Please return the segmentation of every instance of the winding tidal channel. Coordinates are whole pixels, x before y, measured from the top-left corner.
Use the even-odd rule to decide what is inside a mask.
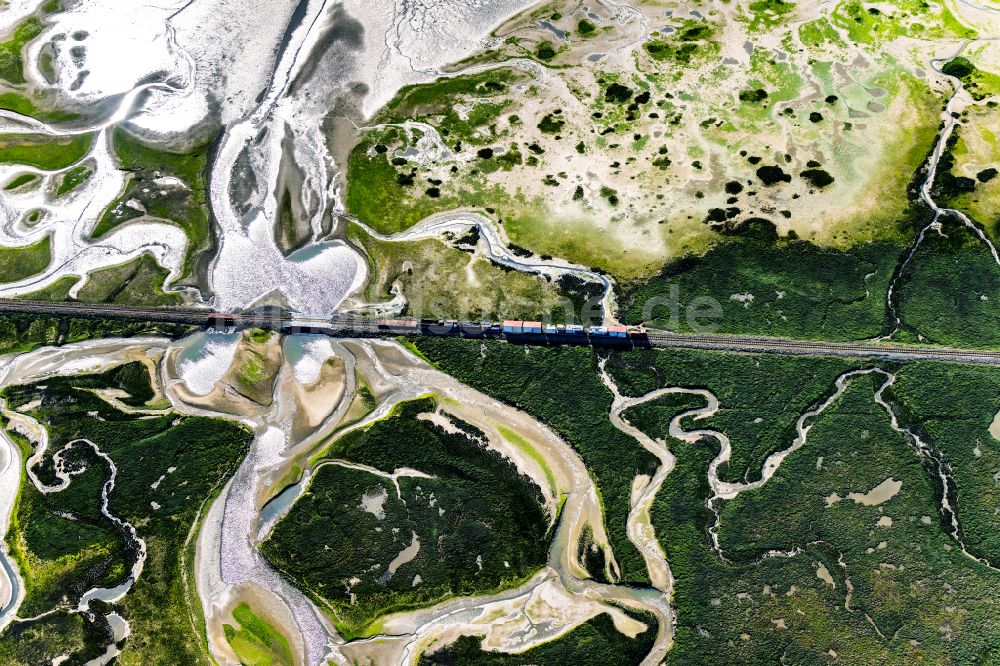
[[[66,455],[76,447],[89,448],[108,468],[108,476],[101,488],[101,512],[122,535],[132,564],[125,579],[112,587],[96,587],[85,592],[70,606],[58,606],[45,614],[61,610],[93,615],[90,605],[93,601],[112,603],[124,597],[142,573],[146,557],[146,545],[134,526],[115,515],[109,509],[109,495],[114,490],[117,471],[115,464],[94,442],[82,439],[70,441],[51,455],[56,482],[48,486],[38,478],[34,470],[45,457],[49,446],[47,429],[27,415],[11,411],[6,404],[0,403],[0,411],[7,420],[9,429],[18,433],[32,443],[34,449],[30,458],[24,462],[25,480],[43,494],[62,492],[71,485],[74,477],[85,472],[87,467],[74,466],[71,472],[64,464]],[[126,342],[95,341],[58,349],[46,348],[24,354],[9,355],[0,359],[0,388],[42,380],[49,377],[98,372],[120,365],[127,354],[147,354],[158,345],[158,340],[134,340]],[[16,566],[10,558],[6,542],[0,546],[0,556],[7,579],[0,588],[8,590],[9,598],[4,600],[0,616],[0,628],[5,627],[15,619],[28,620],[15,615],[24,595],[24,587]],[[0,434],[3,459],[16,463],[17,474],[5,472],[4,503],[0,511],[4,519],[0,531],[5,537],[16,495],[22,481],[20,477],[21,459],[19,448],[4,429]],[[114,612],[107,614],[106,619],[112,631],[112,640],[104,654],[88,663],[95,666],[110,662],[119,652],[119,645],[130,633],[129,624]]]
[[[853,380],[875,374],[883,379],[873,396],[892,424],[935,469],[942,489],[941,513],[954,538],[969,557],[953,507],[954,483],[947,463],[917,435],[899,423],[894,408],[882,397],[896,376],[879,368],[852,370],[837,378],[833,392],[798,418],[796,438],[786,448],[769,456],[757,482],[722,482],[717,471],[732,453],[728,436],[715,430],[686,428],[684,422],[709,418],[719,410],[718,398],[706,389],[669,386],[635,397],[623,397],[601,362],[599,372],[613,399],[609,419],[625,435],[655,455],[661,463],[653,477],[635,478],[626,533],[645,558],[651,583],[649,588],[599,583],[591,579],[579,561],[581,535],[589,530],[594,544],[605,551],[609,577],[615,580],[617,568],[607,537],[596,489],[579,455],[547,427],[517,409],[495,401],[431,367],[392,341],[343,341],[294,335],[279,342],[281,354],[270,405],[234,400],[224,387],[243,354],[239,345],[214,365],[191,363],[190,340],[172,343],[159,339],[91,342],[3,357],[0,387],[42,380],[51,376],[98,372],[140,355],[159,360],[161,387],[178,413],[210,415],[243,421],[258,433],[246,459],[209,509],[197,541],[196,574],[211,649],[221,663],[238,663],[221,631],[234,604],[249,600],[287,635],[307,663],[413,663],[428,646],[466,634],[483,635],[485,647],[517,652],[560,636],[596,614],[609,612],[619,630],[629,635],[643,628],[609,602],[653,613],[658,623],[657,638],[645,664],[660,664],[670,647],[675,619],[669,603],[674,588],[670,568],[649,517],[650,505],[676,463],[665,441],[655,440],[628,423],[627,410],[672,395],[690,395],[705,402],[670,418],[669,437],[691,443],[714,437],[721,449],[708,470],[712,506],[767,484],[787,457],[806,445],[814,419],[834,405]],[[292,461],[301,460],[334,434],[340,435],[386,416],[398,403],[432,393],[441,398],[434,422],[448,428],[453,418],[470,423],[486,435],[485,444],[499,451],[540,486],[555,529],[546,566],[524,584],[501,593],[448,600],[429,608],[384,617],[377,636],[344,643],[323,612],[267,565],[257,549],[274,524],[306,490],[317,467],[307,468],[300,482],[272,501],[275,480]],[[26,480],[44,493],[62,492],[82,470],[64,470],[60,459],[74,446],[89,447],[110,469],[102,491],[102,512],[126,534],[134,561],[128,576],[114,587],[90,589],[66,609],[88,614],[90,602],[97,599],[111,603],[125,596],[142,573],[146,550],[140,534],[108,510],[107,496],[114,491],[116,468],[93,441],[72,441],[53,454],[57,482],[47,486],[35,476],[34,467],[48,452],[46,429],[32,419],[2,407],[11,428],[32,440],[36,447],[26,466]],[[4,625],[14,619],[24,588],[4,549],[3,558],[10,598],[0,619]],[[362,419],[344,426],[358,393],[357,376],[378,396],[378,406]],[[333,396],[304,431],[294,425],[312,390]],[[427,476],[417,469],[382,470],[334,460],[320,464],[340,464],[393,481],[404,476]],[[108,618],[116,637],[99,663],[112,659],[130,630],[126,621],[113,612]],[[4,475],[21,467],[17,445],[3,436]],[[203,335],[193,342],[207,358],[226,336]],[[504,436],[510,430],[527,442],[527,449]],[[14,497],[3,496],[6,526]],[[718,521],[712,531],[718,556],[725,560],[717,542]],[[500,626],[492,621],[500,614],[507,618]]]
[[[935,472],[943,490],[940,510],[952,536],[970,558],[953,504],[956,491],[947,461],[904,425],[883,396],[896,377],[879,367],[850,371],[837,378],[832,394],[798,418],[794,441],[765,460],[758,482],[724,482],[717,471],[731,458],[731,440],[714,429],[685,429],[685,422],[707,419],[720,410],[719,399],[708,389],[671,386],[637,397],[623,396],[601,363],[599,374],[614,400],[608,417],[629,445],[638,443],[660,461],[654,475],[634,478],[626,534],[645,559],[651,585],[643,587],[593,581],[578,559],[585,532],[605,555],[608,580],[620,579],[596,487],[579,454],[545,424],[458,382],[392,342],[342,341],[295,336],[273,342],[274,381],[265,400],[238,395],[231,385],[249,357],[239,335],[200,334],[179,342],[154,339],[95,341],[0,357],[0,388],[66,375],[98,372],[122,363],[131,354],[156,359],[161,389],[177,412],[238,420],[253,429],[256,437],[246,458],[209,508],[196,540],[195,579],[211,652],[220,663],[239,663],[223,632],[237,603],[249,601],[287,636],[304,664],[414,663],[428,646],[466,635],[482,636],[486,648],[516,653],[559,637],[601,613],[608,613],[621,633],[634,636],[645,628],[619,608],[645,610],[657,618],[656,641],[644,664],[661,664],[671,646],[676,619],[669,603],[675,588],[670,566],[650,519],[650,508],[677,461],[667,445],[629,424],[627,410],[669,395],[689,395],[705,403],[671,418],[669,437],[690,443],[713,437],[721,448],[708,470],[715,550],[720,559],[718,504],[767,484],[787,457],[806,445],[811,424],[860,376],[877,375],[884,380],[872,398]],[[167,286],[196,302],[226,310],[279,301],[305,314],[330,315],[367,281],[367,264],[334,230],[345,218],[339,182],[342,168],[328,145],[330,110],[366,117],[405,85],[434,79],[445,65],[473,52],[492,27],[531,4],[528,0],[409,2],[219,0],[215,2],[82,2],[52,20],[38,40],[42,44],[86,26],[86,58],[57,54],[53,64],[63,85],[51,84],[33,57],[27,59],[29,84],[81,113],[80,120],[44,121],[0,110],[0,134],[41,134],[64,140],[93,135],[83,158],[95,175],[58,202],[49,193],[64,170],[0,165],[0,181],[26,171],[42,179],[44,187],[0,197],[0,246],[26,247],[50,238],[53,260],[41,274],[0,287],[0,296],[24,295],[53,285],[69,275],[80,279],[69,295],[78,293],[90,273],[149,254],[168,271]],[[305,466],[300,479],[275,498],[279,482],[329,438],[383,419],[398,403],[432,393],[442,397],[437,422],[466,421],[485,433],[486,441],[541,487],[554,533],[545,566],[528,581],[498,594],[450,599],[428,608],[387,616],[374,637],[345,642],[324,612],[266,563],[258,546],[307,488],[318,467]],[[217,248],[203,275],[184,276],[189,239],[176,224],[144,214],[97,239],[93,237],[100,215],[119,198],[129,183],[113,152],[112,133],[121,126],[171,148],[183,148],[192,135],[222,134],[213,151],[208,184]],[[57,493],[71,486],[75,474],[62,464],[73,448],[86,448],[110,470],[102,489],[102,513],[124,536],[132,561],[120,584],[88,590],[62,610],[90,614],[93,600],[113,603],[128,594],[146,563],[146,544],[138,530],[108,510],[118,469],[97,443],[80,439],[50,453],[45,426],[0,404],[11,428],[35,443],[28,461],[7,433],[0,434],[0,536],[6,535],[20,483],[30,483],[42,493]],[[476,227],[491,260],[514,269],[557,278],[568,274],[602,286],[604,320],[614,318],[614,286],[608,277],[558,259],[526,259],[513,254],[500,226],[479,212],[459,211],[432,217],[399,234],[385,235],[361,226],[381,241],[411,242]],[[956,81],[919,195],[934,217],[921,231],[890,284],[888,302],[895,333],[901,326],[894,299],[897,281],[929,231],[941,231],[941,217],[954,216],[983,240],[999,265],[998,251],[977,225],[961,212],[938,207],[931,196],[937,166],[969,93]],[[287,253],[275,239],[281,216],[278,190],[294,189],[309,224],[306,248]],[[0,548],[0,629],[17,618],[25,587],[4,543]],[[112,661],[131,627],[113,612],[107,616],[114,639],[94,665]],[[351,423],[361,378],[378,399],[377,408]],[[425,474],[420,470],[384,470],[354,465],[353,470],[392,480]],[[49,454],[54,462],[57,482],[48,486],[36,476],[36,465]],[[246,71],[225,77],[235,57],[248,59]],[[510,430],[528,443],[528,451],[504,436]],[[164,192],[185,185],[163,181]]]
[[[932,214],[931,218],[920,230],[914,242],[898,266],[889,284],[887,296],[887,309],[891,328],[888,333],[876,339],[882,340],[891,338],[901,331],[902,322],[895,297],[899,282],[903,277],[909,264],[930,231],[942,234],[942,217],[953,217],[959,221],[986,245],[995,263],[1000,267],[1000,254],[994,244],[981,228],[964,213],[956,209],[940,207],[932,197],[932,193],[939,163],[947,148],[948,141],[961,117],[961,112],[974,102],[960,78],[947,75],[942,69],[946,63],[961,56],[971,43],[997,41],[998,36],[964,40],[952,55],[944,58],[931,60],[930,65],[933,70],[953,83],[954,91],[945,104],[941,114],[941,127],[932,151],[924,167],[925,175],[919,189],[920,201],[929,208]],[[961,0],[962,4],[970,10],[994,16],[1000,15],[999,9]]]

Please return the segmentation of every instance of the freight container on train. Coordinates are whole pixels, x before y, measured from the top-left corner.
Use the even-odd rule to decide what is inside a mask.
[[[611,337],[620,338],[626,338],[628,329],[624,326],[620,325],[614,325],[607,328],[608,332]]]
[[[523,333],[523,322],[519,320],[505,320],[502,325],[502,330],[504,334],[519,334]]]

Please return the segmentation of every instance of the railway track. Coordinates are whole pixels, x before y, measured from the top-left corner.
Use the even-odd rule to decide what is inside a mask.
[[[212,314],[205,309],[165,307],[146,308],[138,306],[125,306],[68,302],[23,301],[16,300],[0,299],[0,314],[24,314],[40,316],[75,317],[93,317],[163,323],[190,323],[195,325],[207,322]]]
[[[384,324],[375,319],[349,315],[338,315],[329,319],[295,315],[276,308],[264,308],[236,313],[216,313],[206,309],[177,307],[149,307],[0,299],[0,314],[114,319],[154,323],[182,324],[205,328],[238,328],[257,327],[284,333],[308,332],[340,337],[394,337],[400,335],[417,335],[507,339],[513,343],[586,345],[615,348],[670,348],[699,349],[743,353],[773,353],[794,355],[835,356],[887,360],[936,360],[1000,366],[1000,350],[986,350],[892,343],[865,343],[834,342],[719,334],[680,334],[652,329],[625,339],[610,339],[584,335],[574,336],[523,335],[509,336],[484,332],[477,334],[466,328],[425,326],[406,329]]]
[[[900,360],[930,360],[953,361],[990,365],[1000,365],[1000,350],[987,350],[952,348],[926,345],[907,345],[888,343],[860,343],[813,341],[730,335],[687,335],[656,331],[646,331],[651,346],[658,348],[690,348],[737,352],[778,353],[797,355],[815,355]]]

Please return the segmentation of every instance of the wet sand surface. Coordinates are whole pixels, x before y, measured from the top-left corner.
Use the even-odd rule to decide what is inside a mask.
[[[244,601],[285,633],[304,665],[372,659],[378,663],[411,663],[425,648],[467,634],[484,635],[487,648],[518,652],[556,637],[600,613],[610,613],[620,631],[632,636],[643,627],[605,602],[612,600],[654,612],[660,623],[656,644],[646,663],[660,663],[671,643],[673,578],[648,516],[651,503],[675,464],[668,447],[633,427],[624,416],[629,408],[674,393],[697,395],[706,403],[671,420],[669,436],[688,442],[714,436],[721,448],[708,473],[714,504],[767,484],[787,456],[806,444],[811,419],[835,402],[855,377],[875,372],[886,380],[875,396],[898,430],[936,467],[945,491],[941,506],[957,540],[961,534],[947,491],[953,484],[939,459],[917,435],[900,426],[882,393],[896,377],[877,368],[844,374],[827,400],[798,420],[795,440],[766,460],[758,483],[730,483],[719,480],[718,467],[731,458],[731,443],[723,432],[682,429],[681,419],[708,419],[720,406],[710,391],[672,387],[625,399],[602,368],[602,378],[614,397],[609,419],[622,433],[655,455],[661,464],[653,476],[634,479],[627,535],[644,556],[654,589],[599,584],[589,579],[576,557],[581,533],[589,526],[614,578],[618,569],[606,533],[596,489],[577,453],[543,424],[440,373],[391,342],[349,341],[311,350],[296,361],[287,341],[251,353],[245,340],[206,337],[177,345],[160,340],[99,341],[0,358],[0,386],[101,370],[134,358],[158,369],[158,397],[144,408],[130,408],[111,391],[96,392],[109,404],[141,416],[167,409],[239,420],[254,429],[256,437],[248,457],[211,506],[197,539],[196,575],[213,655],[222,663],[238,663],[221,630],[235,604]],[[0,288],[0,295],[24,294],[150,253],[167,270],[169,287],[180,280],[188,239],[176,225],[145,215],[96,240],[91,237],[98,216],[124,189],[126,180],[110,148],[111,131],[128,119],[133,129],[174,149],[225,126],[211,169],[211,203],[220,235],[218,255],[197,282],[205,293],[185,290],[185,298],[211,297],[220,310],[273,301],[322,315],[333,311],[365,282],[366,264],[348,245],[326,240],[332,219],[343,211],[337,180],[341,173],[322,130],[335,102],[359,118],[369,116],[405,84],[433,79],[444,65],[474,51],[491,28],[532,3],[526,0],[367,3],[363,2],[222,0],[210,4],[171,0],[154,5],[112,0],[69,7],[46,33],[87,25],[93,44],[88,54],[90,73],[75,90],[53,90],[64,99],[96,110],[75,126],[52,126],[0,111],[0,134],[28,130],[60,137],[95,132],[87,157],[96,175],[56,206],[44,187],[4,198],[0,245],[23,247],[51,234],[54,261],[41,274]],[[263,536],[259,513],[293,465],[303,463],[332,436],[383,418],[395,404],[429,393],[440,395],[442,405],[433,419],[445,428],[451,417],[473,424],[485,433],[488,443],[539,485],[556,530],[546,567],[519,587],[489,596],[448,600],[431,608],[386,617],[380,637],[343,644],[326,615],[270,568],[256,549]],[[611,317],[614,296],[607,278],[557,260],[530,265],[508,253],[501,229],[474,213],[455,213],[433,218],[390,240],[436,237],[445,230],[476,225],[487,240],[491,258],[518,269],[577,274],[605,284],[605,318]],[[288,257],[273,239],[279,216],[276,192],[284,181],[296,183],[312,247]],[[5,435],[0,443],[0,526],[8,526],[22,463],[17,448]],[[942,148],[966,99],[960,85],[942,117],[945,125],[920,194],[936,215],[918,242],[944,212],[928,196]],[[0,627],[12,618],[23,590],[5,552],[0,554],[6,574],[0,577]],[[28,480],[41,488],[30,467],[45,452],[45,429],[3,407],[12,427],[40,444],[28,462]],[[890,500],[901,488],[891,477],[874,489],[846,496],[868,506]],[[365,378],[379,404],[353,425],[348,417],[359,414],[357,376]],[[240,379],[253,353],[261,358],[264,379],[249,383]],[[14,0],[3,18],[11,22],[32,10],[29,2]],[[61,58],[54,63],[64,81],[77,78],[79,68]],[[185,363],[183,344],[205,346],[192,354],[204,363]],[[420,470],[365,470],[394,479]],[[27,211],[45,210],[41,224],[26,225]],[[52,183],[55,172],[17,167]],[[527,442],[530,452],[504,436],[503,427]],[[45,88],[41,73],[31,64],[28,78]],[[245,59],[251,67],[226,67],[227,58]],[[94,591],[95,598],[127,594],[126,590]],[[1000,440],[1000,414],[989,431]],[[0,176],[6,180],[16,169],[0,166]],[[361,97],[352,90],[358,82],[368,88]],[[129,628],[110,617],[121,636]],[[976,230],[998,261],[992,243]]]
[[[714,504],[768,483],[787,456],[805,445],[814,418],[830,407],[856,378],[875,374],[883,379],[873,398],[889,415],[892,427],[908,438],[916,451],[933,463],[937,458],[918,437],[898,424],[892,406],[881,397],[896,377],[878,368],[846,372],[837,379],[832,394],[798,418],[796,437],[787,448],[768,457],[758,482],[732,483],[720,481],[716,470],[731,452],[727,436],[712,430],[687,429],[681,424],[708,418],[720,408],[717,398],[705,389],[665,387],[635,398],[622,396],[601,363],[599,373],[613,397],[609,419],[621,432],[654,454],[661,464],[653,476],[639,475],[633,482],[627,534],[645,558],[653,586],[647,589],[593,582],[578,560],[579,542],[585,526],[592,530],[594,543],[605,552],[612,581],[618,570],[608,541],[595,486],[577,453],[548,428],[520,410],[493,400],[433,368],[395,342],[366,340],[324,341],[302,335],[257,344],[273,351],[271,396],[256,401],[228,387],[246,360],[246,342],[237,341],[225,367],[197,362],[197,355],[179,362],[192,340],[170,343],[155,339],[90,342],[0,358],[0,386],[35,381],[57,375],[97,372],[134,359],[154,369],[159,391],[179,413],[212,415],[242,421],[255,430],[257,436],[244,463],[209,508],[197,539],[195,573],[213,655],[222,663],[237,663],[222,630],[236,604],[245,601],[286,635],[304,664],[365,662],[413,663],[424,650],[469,634],[483,636],[487,648],[516,653],[562,635],[599,613],[610,613],[620,631],[632,635],[643,628],[607,602],[611,601],[655,613],[659,622],[657,640],[645,663],[660,663],[670,646],[674,618],[668,601],[674,589],[670,569],[649,519],[650,504],[675,463],[665,441],[654,440],[627,422],[628,409],[673,394],[693,395],[705,402],[670,419],[669,437],[684,441],[715,437],[721,446],[707,473]],[[261,527],[260,509],[274,497],[293,464],[305,468],[296,493],[306,488],[317,466],[308,462],[335,438],[386,416],[396,404],[430,394],[438,396],[438,410],[421,416],[447,429],[463,420],[484,432],[486,444],[500,452],[538,485],[555,529],[546,566],[525,583],[497,594],[449,599],[428,608],[383,617],[378,636],[344,643],[327,615],[269,567],[257,549],[269,530]],[[38,443],[31,459],[36,461],[47,447],[45,430],[31,419],[3,408],[11,427]],[[902,486],[890,476],[875,487],[847,494],[846,499],[873,506],[890,500]],[[399,493],[398,477],[425,475],[421,470],[382,470],[333,459],[317,463],[349,466],[392,481],[389,492]],[[358,421],[347,420],[356,410],[360,380],[370,387],[378,403]],[[16,450],[6,441],[0,474],[10,475],[17,470]],[[19,595],[17,572],[6,576],[0,596]],[[416,539],[397,556],[398,564],[414,556],[423,545]],[[128,586],[91,593],[92,598],[115,598],[128,592]],[[203,372],[218,382],[203,396],[190,388],[204,384]],[[14,495],[0,497],[6,526]],[[125,397],[111,390],[98,393],[113,405]],[[131,408],[138,415],[162,412],[157,396],[154,408]],[[213,354],[210,338],[200,348],[202,355]],[[817,567],[817,576],[827,582],[833,576]],[[942,501],[942,513],[951,511],[947,494]],[[284,503],[284,512],[294,503],[294,492]],[[38,484],[29,460],[28,479]],[[954,483],[942,471],[942,484]]]
[[[397,384],[383,394],[383,405],[432,392],[440,396],[440,414],[464,420],[486,433],[489,445],[496,448],[542,488],[548,505],[556,498],[547,488],[546,471],[537,459],[504,438],[499,428],[506,428],[526,440],[554,479],[558,495],[566,497],[551,549],[548,566],[522,586],[498,594],[450,600],[427,609],[387,616],[380,624],[381,636],[344,645],[343,653],[351,659],[372,659],[377,663],[412,663],[430,645],[448,642],[465,633],[485,636],[484,645],[504,651],[521,651],[561,635],[600,612],[610,612],[618,627],[634,634],[637,624],[605,603],[613,599],[634,608],[652,610],[661,621],[669,617],[661,592],[601,584],[590,581],[577,559],[578,544],[584,525],[592,527],[595,542],[612,558],[595,489],[578,455],[549,429],[523,413],[491,399],[432,368],[392,342],[353,341],[344,344],[359,358],[357,365]],[[379,418],[381,409],[368,418]]]
[[[161,340],[140,338],[126,341],[104,340],[78,343],[58,348],[44,348],[21,354],[12,354],[0,358],[0,387],[43,380],[50,377],[100,372],[129,361],[137,360],[146,364],[153,363],[161,357],[165,343]],[[113,514],[108,508],[108,496],[113,490],[117,474],[115,463],[95,444],[87,440],[73,440],[52,454],[57,482],[51,486],[40,482],[33,469],[48,449],[48,432],[30,416],[11,411],[4,401],[0,409],[7,420],[9,429],[20,434],[33,443],[35,450],[24,464],[28,483],[32,483],[41,493],[59,492],[71,483],[71,476],[63,465],[62,455],[73,446],[89,446],[109,467],[111,474],[102,486],[102,512],[106,518],[119,527],[135,556],[125,580],[111,588],[94,588],[85,592],[72,612],[90,612],[90,603],[94,600],[112,602],[126,595],[134,582],[142,573],[146,555],[146,544],[132,525]],[[0,441],[3,451],[0,455],[0,520],[0,534],[6,535],[20,480],[22,462],[18,447],[4,431]],[[0,556],[2,583],[0,587],[0,629],[13,621],[24,595],[23,583],[4,542]],[[107,617],[116,637],[126,637],[130,631],[127,621],[112,612]],[[114,643],[94,664],[104,664],[119,653]]]
[[[221,628],[233,606],[253,590],[255,604],[262,605],[283,631],[296,636],[295,642],[303,646],[304,663],[319,663],[326,658],[342,664],[371,659],[376,663],[411,663],[429,646],[468,633],[484,635],[489,646],[506,651],[520,651],[561,635],[600,612],[609,612],[622,630],[632,634],[643,628],[606,602],[610,600],[654,612],[661,622],[659,655],[665,651],[669,635],[669,612],[663,592],[591,582],[577,559],[578,544],[584,525],[590,525],[595,541],[613,563],[595,487],[578,455],[550,430],[522,412],[492,400],[432,368],[393,342],[345,341],[329,348],[336,361],[323,367],[344,366],[343,377],[361,376],[378,398],[378,405],[360,421],[338,427],[355,401],[356,385],[335,388],[341,399],[325,423],[310,436],[300,440],[291,437],[287,410],[295,409],[302,387],[293,389],[296,371],[286,362],[280,371],[271,407],[232,415],[252,425],[259,434],[246,461],[212,506],[198,541],[198,585],[208,621],[210,645],[219,660],[233,659]],[[438,395],[440,407],[433,419],[462,419],[485,432],[488,442],[540,486],[553,522],[560,502],[564,499],[547,566],[528,582],[504,593],[445,601],[430,608],[388,616],[380,624],[380,637],[343,643],[323,614],[268,567],[255,547],[267,534],[259,528],[259,508],[275,494],[274,479],[294,459],[302,463],[324,445],[334,431],[337,437],[386,416],[395,404],[432,393]],[[221,404],[209,405],[203,395],[195,407],[182,402],[183,376],[167,376],[168,393],[179,412],[222,414],[232,404],[222,393],[215,396]],[[422,476],[421,470],[365,470],[395,483],[399,476]],[[531,449],[518,446],[503,436],[501,428],[517,434]],[[297,492],[306,487],[316,467],[307,469]],[[420,546],[417,541],[399,555],[412,557]],[[332,460],[320,462],[362,468],[354,463]],[[166,367],[177,371],[168,352]],[[286,512],[294,501],[282,501]]]
[[[492,262],[521,271],[540,274],[556,280],[565,275],[570,275],[602,285],[603,291],[601,306],[604,325],[617,323],[615,316],[614,282],[606,275],[554,258],[543,259],[539,258],[524,259],[511,252],[508,248],[509,242],[505,230],[494,221],[477,212],[469,211],[459,211],[433,215],[426,218],[407,230],[391,235],[380,234],[359,220],[353,221],[372,237],[386,242],[411,242],[428,239],[440,239],[446,233],[460,234],[470,229],[477,229],[485,244],[487,258]],[[407,302],[398,297],[394,301],[396,309],[382,304],[383,309],[400,310]],[[436,134],[436,130],[425,125],[422,130]],[[369,303],[360,307],[370,307]]]
[[[53,260],[41,274],[0,287],[1,294],[18,295],[42,289],[69,275],[79,277],[150,254],[169,272],[165,285],[191,301],[206,301],[223,310],[276,302],[312,314],[331,314],[368,277],[366,260],[332,233],[342,212],[342,163],[354,131],[343,131],[381,107],[404,85],[436,79],[443,67],[476,51],[493,28],[533,2],[518,0],[365,3],[324,0],[215,0],[203,3],[175,0],[158,3],[111,0],[104,3],[79,3],[53,15],[29,48],[26,71],[29,84],[80,115],[78,120],[48,123],[9,111],[0,111],[0,133],[34,132],[65,142],[88,132],[95,136],[80,161],[92,166],[93,176],[57,201],[50,194],[61,171],[0,164],[0,179],[33,172],[43,184],[5,195],[0,245],[21,248],[51,236]],[[120,127],[173,152],[183,152],[222,133],[211,162],[208,194],[218,238],[214,252],[200,255],[194,267],[187,264],[188,238],[180,227],[137,208],[142,214],[95,240],[92,235],[101,213],[118,200],[129,179],[114,153],[111,136]],[[283,189],[291,191],[297,251],[275,241],[280,223],[279,201]],[[86,43],[77,49],[55,49],[53,84],[38,67],[40,48],[78,34]],[[166,191],[192,186],[177,179],[160,178],[155,185]],[[0,16],[5,24],[28,8],[21,1]],[[38,220],[29,222],[31,210],[43,212]],[[81,280],[69,293],[73,297],[85,283]]]

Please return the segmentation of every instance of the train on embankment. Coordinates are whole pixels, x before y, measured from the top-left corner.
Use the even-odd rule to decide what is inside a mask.
[[[500,322],[484,321],[385,319],[378,319],[376,322],[379,332],[391,335],[416,335],[447,336],[486,339],[506,339],[510,341],[533,343],[578,344],[593,344],[607,346],[648,346],[650,341],[644,328],[618,325],[600,326],[586,326],[574,324],[548,324],[538,321],[506,320]]]
[[[286,333],[321,334],[344,337],[436,336],[481,339],[503,339],[524,344],[571,344],[626,347],[649,346],[649,336],[643,328],[618,325],[607,325],[550,324],[539,321],[505,320],[501,322],[487,321],[463,321],[451,319],[402,319],[374,318],[340,314],[327,319],[303,317],[279,308],[268,308],[246,313],[210,313],[207,318],[208,327],[219,329],[259,327]]]

